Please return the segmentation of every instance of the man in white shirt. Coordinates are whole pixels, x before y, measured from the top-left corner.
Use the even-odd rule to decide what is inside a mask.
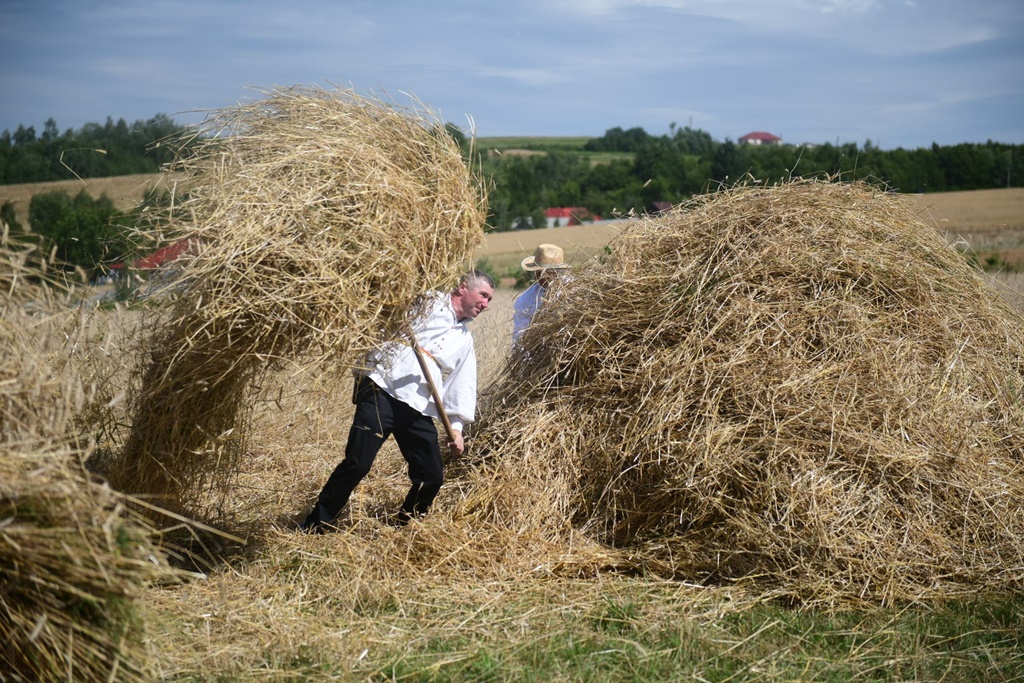
[[[352,492],[369,471],[377,454],[392,433],[407,464],[412,485],[397,517],[400,523],[426,513],[442,485],[443,469],[437,431],[432,420],[440,416],[431,389],[411,343],[388,342],[369,355],[369,373],[357,378],[353,400],[357,407],[349,435],[344,458],[328,479],[313,508],[300,526],[303,531],[322,533],[347,503]],[[426,357],[426,365],[452,427],[448,447],[460,453],[464,450],[463,426],[474,419],[477,389],[477,369],[474,345],[468,324],[487,308],[493,295],[494,282],[486,273],[475,270],[464,275],[452,292],[429,292],[427,310],[412,324],[414,339]]]
[[[550,285],[571,267],[565,260],[563,250],[558,246],[551,244],[541,244],[536,249],[534,255],[523,260],[521,264],[522,268],[536,273],[536,281],[516,298],[513,304],[514,309],[512,343],[517,343],[521,335],[532,321],[547,295]]]

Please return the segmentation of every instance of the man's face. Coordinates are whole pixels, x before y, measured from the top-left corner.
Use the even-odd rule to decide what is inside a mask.
[[[460,320],[469,319],[474,319],[488,307],[493,296],[493,288],[483,279],[460,284],[454,302],[454,307]]]

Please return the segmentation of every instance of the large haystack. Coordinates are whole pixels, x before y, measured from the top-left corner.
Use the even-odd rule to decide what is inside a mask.
[[[125,498],[88,475],[82,463],[87,454],[74,423],[94,392],[74,370],[69,347],[84,320],[54,284],[45,284],[45,275],[27,266],[31,250],[0,244],[0,519],[0,679],[15,681],[81,680],[143,680],[148,666],[133,602],[145,584],[174,575],[155,547],[151,531],[128,511]]]
[[[933,228],[907,210],[899,197],[862,184],[799,181],[777,187],[740,187],[699,198],[667,215],[640,221],[614,241],[604,262],[582,269],[538,317],[492,392],[480,430],[477,480],[489,495],[477,495],[472,512],[522,525],[571,526],[621,550],[629,563],[674,576],[713,581],[755,580],[797,599],[831,601],[847,598],[891,599],[988,587],[1020,589],[1024,578],[1024,321]]]
[[[209,492],[223,491],[245,446],[248,389],[264,372],[284,359],[304,358],[342,368],[354,367],[376,342],[400,334],[417,299],[426,289],[452,287],[483,235],[485,204],[457,145],[440,122],[419,110],[406,110],[349,93],[296,88],[267,93],[263,99],[212,114],[202,128],[202,145],[178,164],[188,197],[163,228],[192,245],[192,257],[181,261],[179,301],[173,311],[148,325],[144,360],[131,435],[110,476],[120,489],[160,496],[165,504],[199,515]]]

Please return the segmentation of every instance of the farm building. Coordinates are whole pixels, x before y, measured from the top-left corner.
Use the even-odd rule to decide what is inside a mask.
[[[781,145],[782,138],[767,132],[759,131],[755,131],[740,137],[738,141],[742,144],[759,145]]]
[[[546,223],[548,228],[557,227],[562,227],[570,225],[578,225],[587,222],[593,222],[602,220],[599,215],[594,214],[584,207],[552,207],[545,210]]]
[[[174,261],[184,254],[188,248],[189,242],[186,238],[179,241],[166,245],[147,255],[136,259],[129,264],[117,263],[111,266],[111,271],[120,272],[127,267],[137,270],[144,270],[148,271],[155,270]]]

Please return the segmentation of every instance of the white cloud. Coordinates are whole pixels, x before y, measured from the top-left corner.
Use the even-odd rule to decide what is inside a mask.
[[[564,72],[556,69],[534,68],[503,68],[486,67],[473,69],[475,73],[483,77],[506,80],[529,86],[548,86],[566,82],[569,80]]]

